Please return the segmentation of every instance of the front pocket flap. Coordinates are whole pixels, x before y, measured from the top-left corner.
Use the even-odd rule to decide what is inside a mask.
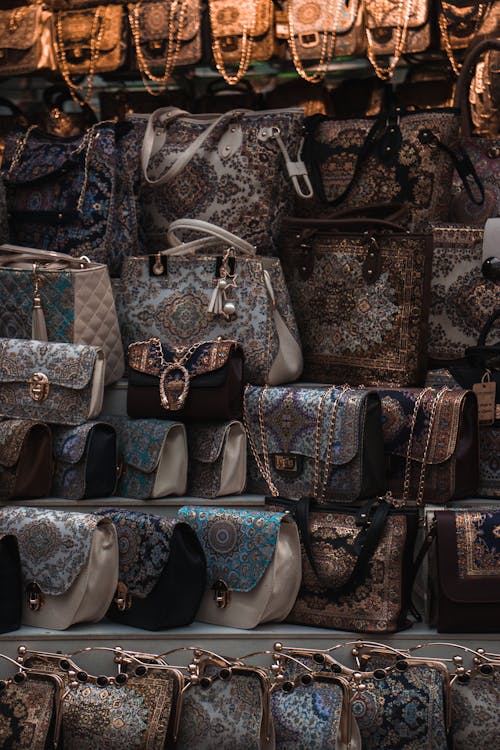
[[[254,28],[254,37],[262,36],[270,31],[272,19],[272,0],[233,0],[209,0],[213,37],[241,37],[245,27],[248,33]]]
[[[366,26],[370,29],[383,28],[392,28],[401,27],[405,12],[405,3],[401,3],[400,0],[372,0],[364,4]],[[419,0],[412,4],[408,27],[410,28],[417,28],[421,26],[427,21],[428,15],[428,4],[427,0]]]
[[[212,464],[219,458],[223,449],[227,437],[233,425],[239,425],[239,421],[233,421],[224,423],[210,422],[205,422],[189,423],[187,426],[188,450],[188,454],[190,458],[200,462]]]
[[[8,49],[25,50],[31,48],[36,42],[40,35],[40,27],[42,10],[39,6],[30,8],[19,8],[12,10],[0,11],[0,49]]]
[[[90,432],[100,425],[104,425],[111,430],[112,428],[104,423],[95,421],[90,421],[80,426],[62,427],[55,426],[52,428],[54,441],[53,445],[55,460],[70,464],[76,464],[80,462],[85,452]]]
[[[171,13],[171,2],[154,2],[136,6],[139,15],[140,37],[141,43],[169,39],[169,33]],[[182,3],[184,10],[184,21],[180,36],[183,43],[192,40],[199,31],[201,22],[201,14],[198,0],[186,0]],[[174,35],[176,37],[178,33],[178,21],[179,15],[178,10],[174,16],[176,20]],[[133,13],[134,9],[128,12]]]
[[[112,521],[117,531],[119,551],[119,580],[124,583],[131,594],[140,598],[145,598],[152,592],[169,559],[171,538],[178,520],[132,511],[121,510],[114,508],[98,511],[98,515],[104,515]]]
[[[103,26],[101,41],[98,51],[102,53],[109,52],[121,42],[123,30],[123,8],[118,5],[107,5],[80,11],[64,11],[59,14],[61,19],[63,44],[67,49],[78,46],[82,49],[90,49],[94,39],[101,34],[101,26]],[[97,13],[100,17],[98,21],[96,17]]]
[[[313,459],[316,455],[316,439],[318,412],[326,388],[291,387],[286,386],[267,389],[263,399],[263,415],[269,455],[282,455],[297,454]],[[338,406],[335,423],[331,455],[331,462],[336,465],[343,465],[351,461],[357,454],[359,450],[360,423],[364,412],[367,391],[352,389],[343,394]],[[325,461],[328,457],[329,429],[337,400],[341,392],[335,387],[327,397],[323,405],[320,436],[320,450],[321,460]],[[245,390],[245,400],[250,424],[258,452],[263,453],[260,436],[259,423],[259,399],[262,387],[252,386]]]
[[[9,383],[18,382],[27,384],[35,373],[41,373],[47,377],[49,386],[54,385],[76,390],[84,389],[92,380],[95,364],[98,357],[102,352],[99,348],[88,345],[43,342],[32,340],[10,339],[0,339],[0,383]]]
[[[191,378],[218,370],[226,365],[232,351],[239,346],[234,340],[223,340],[203,343],[195,347],[193,352],[189,354],[189,349],[175,351],[170,351],[166,347],[162,347],[159,339],[154,337],[145,342],[131,343],[128,348],[128,361],[130,369],[149,375],[159,377],[167,365],[174,365],[178,360],[188,372]]]
[[[18,419],[0,421],[0,466],[8,468],[14,467],[18,462],[23,445],[29,433],[35,426],[39,429],[45,429],[49,434],[49,427],[43,423]]]
[[[421,389],[386,389],[378,390],[382,405],[382,421],[385,453],[406,458],[413,414],[416,400]],[[436,411],[427,458],[427,464],[439,464],[449,459],[456,450],[462,411],[468,400],[475,398],[470,392],[456,390],[447,392],[442,396]],[[432,405],[439,389],[434,389],[425,396],[417,414],[411,458],[416,461],[422,461],[427,440],[430,416]]]
[[[293,24],[296,36],[313,32],[326,32],[332,30],[337,10],[334,8],[330,14],[328,11],[328,3],[322,2],[317,2],[311,3],[310,0],[300,0],[299,2],[291,0]],[[336,34],[346,34],[351,30],[356,20],[359,8],[359,0],[345,0],[340,2],[340,9],[339,17],[336,24]],[[338,1],[335,5],[339,5]]]
[[[221,508],[208,508],[193,506],[184,506],[178,512],[178,519],[186,522],[194,529],[203,548],[207,562],[207,588],[211,588],[216,581],[222,580],[231,591],[240,592],[251,592],[262,578],[271,563],[276,547],[281,522],[288,518],[287,514],[278,512],[252,511]]]
[[[62,595],[68,591],[88,561],[94,532],[98,525],[105,522],[95,515],[54,510],[9,507],[2,509],[0,516],[0,534],[14,534],[18,540],[24,586],[35,581],[45,595]]]
[[[458,603],[500,603],[500,511],[437,511],[437,539],[440,586],[446,598]]]
[[[117,437],[118,453],[123,463],[146,474],[154,472],[158,466],[168,434],[173,427],[185,427],[180,423],[168,420],[144,419],[132,419],[120,416],[106,416],[105,420],[116,429]]]

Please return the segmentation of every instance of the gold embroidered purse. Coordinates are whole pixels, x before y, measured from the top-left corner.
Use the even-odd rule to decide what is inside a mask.
[[[50,19],[52,15],[40,6],[34,7],[21,7],[10,10],[0,11],[0,76],[28,74],[38,69],[54,69],[55,65],[50,37],[51,29]]]

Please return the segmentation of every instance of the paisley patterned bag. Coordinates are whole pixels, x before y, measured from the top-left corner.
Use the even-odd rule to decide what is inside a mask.
[[[52,496],[76,500],[91,498],[104,498],[114,493],[118,477],[118,461],[115,429],[104,422],[90,421],[78,427],[52,427],[54,445],[55,469],[51,492]]]
[[[386,485],[379,400],[376,394],[369,391],[335,387],[308,387],[292,386],[276,388],[249,387],[245,390],[244,409],[244,420],[251,452],[248,458],[247,490],[252,493],[298,498],[305,496],[316,498],[320,502],[327,502],[327,498],[333,498],[337,501],[351,502],[385,493]]]
[[[430,620],[439,632],[497,632],[500,615],[500,545],[498,534],[500,515],[498,511],[477,510],[449,511],[441,510],[436,512],[435,543],[430,575],[431,595]]]
[[[296,525],[286,513],[270,513],[266,511],[251,511],[231,509],[184,506],[178,512],[178,518],[190,524],[196,532],[203,548],[207,561],[207,585],[197,616],[197,620],[227,626],[251,629],[261,623],[284,620],[291,608],[299,590],[301,573],[299,538]]]
[[[452,682],[451,693],[451,709],[454,750],[475,750],[482,745],[493,748],[498,740],[497,709],[500,702],[500,663],[492,664],[484,663],[475,666],[464,674],[460,675]]]
[[[30,626],[61,630],[80,622],[97,622],[104,617],[114,595],[118,579],[118,548],[116,531],[109,519],[87,514],[35,508],[7,507],[0,509],[0,534],[14,534],[18,540],[23,581],[22,624]]]
[[[50,490],[53,470],[52,447],[52,440],[49,427],[42,422],[38,422],[27,420],[14,419],[0,421],[0,497],[1,501],[25,498],[39,498],[48,495]]]
[[[119,580],[116,596],[107,614],[109,618],[119,623],[149,630],[157,630],[188,625],[192,622],[197,612],[206,583],[206,565],[204,553],[193,529],[185,523],[154,515],[110,508],[97,512],[111,520],[117,531],[120,554],[119,563]]]
[[[105,420],[116,429],[119,456],[122,464],[116,494],[122,497],[129,497],[143,500],[171,495],[184,495],[186,489],[188,461],[186,431],[182,423],[165,420],[145,419],[132,419],[122,416],[106,416]]]
[[[187,425],[188,452],[189,458],[188,483],[186,494],[193,497],[213,498],[226,495],[238,495],[244,493],[246,482],[247,450],[246,434],[242,424],[238,421],[228,422],[191,423]]]
[[[55,424],[78,425],[99,415],[103,401],[105,360],[102,349],[94,346],[43,342],[17,339],[0,339],[0,416],[46,421]]]

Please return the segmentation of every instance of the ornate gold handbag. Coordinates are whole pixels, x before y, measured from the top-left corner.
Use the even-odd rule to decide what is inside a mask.
[[[40,6],[33,7],[20,7],[10,10],[0,11],[0,76],[21,75],[27,74],[39,69],[55,69],[55,63],[52,50],[51,37],[51,14]]]
[[[453,71],[458,76],[461,66],[456,60],[453,50],[458,49],[465,49],[469,47],[477,35],[487,11],[490,6],[495,5],[489,0],[469,0],[468,4],[461,0],[439,0],[438,9],[438,20],[441,39],[441,48],[445,50]]]
[[[429,2],[425,0],[364,0],[365,29],[367,46],[367,55],[378,77],[383,80],[390,80],[402,54],[420,52],[426,50],[430,43]],[[390,63],[384,68],[377,59],[378,56],[392,56]]]
[[[274,51],[274,8],[272,0],[241,0],[237,2],[232,0],[208,0],[212,41],[212,49],[216,67],[228,84],[233,85],[243,78],[252,62],[269,60]],[[229,73],[226,67],[227,63],[239,65],[235,73]]]
[[[194,64],[201,59],[201,16],[199,0],[167,0],[167,2],[130,3],[128,7],[128,15],[136,56],[136,66],[140,71],[145,86],[149,93],[156,95],[163,92],[174,67]],[[161,83],[160,89],[152,89],[148,82]],[[154,70],[162,71],[158,76]]]

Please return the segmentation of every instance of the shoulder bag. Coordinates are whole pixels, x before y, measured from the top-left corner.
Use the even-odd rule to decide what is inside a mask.
[[[49,495],[53,472],[52,439],[50,430],[46,423],[22,419],[7,419],[0,422],[0,501],[13,500],[23,498],[39,498]]]
[[[292,607],[299,589],[301,574],[299,539],[296,525],[287,513],[276,513],[219,508],[184,506],[178,512],[178,519],[190,524],[199,538],[207,560],[207,586],[197,614],[197,620],[220,625],[249,629],[263,623],[284,620]]]
[[[487,18],[489,8],[495,6],[494,0],[486,0],[479,2],[475,0],[438,0],[437,9],[441,48],[445,51],[454,74],[460,78],[461,65],[457,61],[454,50],[467,49],[472,49],[481,30],[483,20]]]
[[[245,430],[241,422],[234,420],[223,422],[193,422],[187,425],[188,452],[189,460],[188,483],[186,492],[187,496],[213,498],[228,495],[238,495],[244,492],[246,484],[247,450],[247,439]]]
[[[56,66],[52,45],[52,37],[51,14],[40,4],[24,7],[18,7],[8,10],[0,10],[0,76],[10,76],[30,74],[38,70],[55,70]]]
[[[0,533],[0,593],[2,604],[0,612],[0,634],[17,630],[21,627],[22,587],[22,578],[18,542],[14,535]],[[2,737],[2,733],[0,728],[0,742]]]
[[[0,533],[15,535],[18,540],[22,574],[22,624],[30,626],[59,630],[63,630],[74,624],[84,622],[97,622],[103,618],[112,600],[118,582],[118,548],[116,531],[109,519],[88,514],[33,508],[9,507],[0,510]]]

